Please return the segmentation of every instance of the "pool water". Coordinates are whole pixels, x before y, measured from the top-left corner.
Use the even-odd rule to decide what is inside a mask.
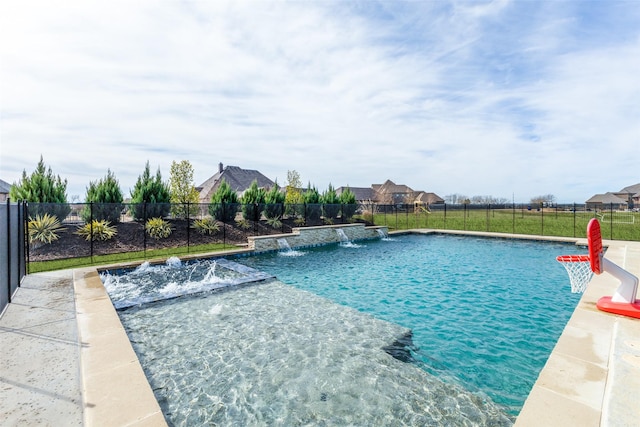
[[[555,255],[585,252],[571,245],[470,237],[406,235],[383,241],[369,241],[355,245],[334,245],[304,250],[302,256],[285,256],[275,253],[233,260],[279,279],[227,292],[207,293],[119,311],[120,317],[170,425],[222,424],[251,425],[511,425],[579,298],[570,289],[564,268],[555,262]],[[397,360],[381,349],[410,334],[412,341],[410,356]],[[107,281],[111,299],[126,298],[129,291],[118,294],[119,281]]]
[[[304,257],[283,257],[273,254],[238,260],[251,267],[277,276],[283,282],[328,298],[336,302],[411,329],[416,350],[414,356],[423,368],[439,376],[462,384],[471,391],[482,390],[511,414],[518,413],[581,296],[571,293],[566,271],[554,258],[561,254],[584,253],[586,249],[567,244],[438,235],[429,236],[405,235],[389,241],[371,241],[354,250],[337,246],[309,249]]]

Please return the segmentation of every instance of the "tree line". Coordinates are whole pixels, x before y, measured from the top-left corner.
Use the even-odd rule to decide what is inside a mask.
[[[255,180],[240,197],[224,179],[210,200],[209,214],[217,220],[227,222],[233,219],[236,213],[230,205],[242,205],[243,217],[247,220],[258,220],[263,213],[268,220],[277,221],[285,214],[277,205],[286,205],[287,214],[297,215],[300,208],[291,205],[304,204],[311,205],[322,204],[327,205],[318,216],[323,215],[329,220],[336,218],[342,208],[342,215],[350,218],[355,212],[355,195],[348,188],[338,196],[331,183],[322,194],[310,182],[305,190],[301,189],[300,175],[295,171],[287,171],[287,185],[282,190],[277,183],[270,189],[260,188]],[[199,194],[193,183],[194,169],[188,160],[172,161],[169,182],[164,181],[159,167],[153,176],[148,160],[130,193],[130,213],[135,220],[171,215],[176,218],[194,217],[198,210]],[[46,166],[42,156],[36,167],[30,175],[24,170],[20,181],[10,187],[11,200],[21,200],[44,205],[34,207],[33,215],[48,213],[64,220],[70,211],[66,190],[68,181],[54,174],[51,168]],[[118,223],[123,208],[124,196],[115,174],[109,169],[104,177],[90,183],[86,190],[85,205],[79,215],[85,222],[94,219]],[[306,212],[308,218],[315,219],[317,208],[312,208],[310,212]],[[335,205],[353,205],[346,208]]]

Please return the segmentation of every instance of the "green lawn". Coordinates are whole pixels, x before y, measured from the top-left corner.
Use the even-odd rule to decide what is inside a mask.
[[[373,216],[373,220],[376,225],[386,225],[391,230],[402,230],[414,228],[421,228],[492,232],[552,236],[573,237],[586,237],[586,228],[590,219],[597,215],[593,212],[547,211],[501,209],[503,210],[477,209],[470,210],[456,209],[445,210],[439,210],[411,212],[378,213]],[[640,213],[629,212],[598,213],[603,239],[640,241]]]

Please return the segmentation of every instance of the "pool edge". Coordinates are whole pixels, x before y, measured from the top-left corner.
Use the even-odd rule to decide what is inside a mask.
[[[73,274],[80,353],[80,363],[84,426],[122,425],[133,426],[167,426],[166,421],[132,346],[99,276],[96,268],[76,269]]]

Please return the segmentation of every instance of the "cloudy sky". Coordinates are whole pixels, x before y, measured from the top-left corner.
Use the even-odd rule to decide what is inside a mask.
[[[582,202],[594,194],[612,191],[640,182],[640,8],[637,0],[547,1],[286,1],[27,1],[0,2],[0,178],[13,184],[25,169],[32,172],[41,156],[54,173],[68,180],[68,195],[84,198],[87,185],[113,170],[127,198],[147,160],[169,180],[171,161],[188,160],[193,166],[196,186],[216,172],[219,162],[259,171],[284,185],[288,170],[298,170],[304,184],[366,187],[389,180],[445,197],[451,194],[486,195],[524,202],[537,195],[553,194],[559,202]]]

